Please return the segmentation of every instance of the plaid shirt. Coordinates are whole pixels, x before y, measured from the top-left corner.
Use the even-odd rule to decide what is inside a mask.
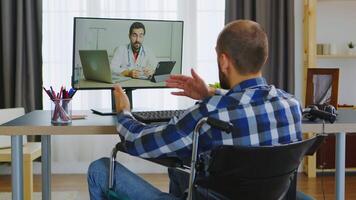
[[[124,112],[117,115],[117,132],[124,138],[126,147],[129,154],[146,158],[174,156],[183,158],[191,156],[192,140],[192,135],[196,124],[202,117],[213,117],[225,121],[229,121],[234,125],[236,129],[233,133],[229,134],[211,127],[207,124],[203,125],[201,131],[199,139],[199,152],[207,151],[219,145],[242,145],[246,146],[273,145],[301,140],[301,108],[299,102],[291,95],[270,85],[267,85],[265,79],[261,78],[257,78],[244,81],[228,91],[221,90],[217,90],[216,95],[207,98],[199,102],[180,116],[172,118],[168,124],[160,125],[155,125],[145,124],[138,121],[132,116],[130,112]]]

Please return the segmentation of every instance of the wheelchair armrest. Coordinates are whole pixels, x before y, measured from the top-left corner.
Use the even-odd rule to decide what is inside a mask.
[[[162,165],[166,167],[174,168],[178,168],[183,167],[183,161],[178,158],[174,157],[168,157],[164,158],[152,158],[144,159],[149,161],[152,162],[153,162],[157,164]]]
[[[327,136],[328,135],[319,134],[316,136],[316,140],[313,145],[309,148],[305,154],[305,155],[309,155],[309,156],[314,154],[319,148],[322,142],[324,142],[324,141]]]
[[[176,157],[168,157],[164,158],[141,158],[151,162],[168,167],[176,168],[183,167],[183,164],[184,166],[186,162]],[[120,142],[115,145],[116,151],[121,151],[119,152],[127,153],[125,146],[123,142]]]
[[[127,151],[126,150],[126,146],[125,148],[124,142],[120,142],[116,144],[115,147],[117,151],[120,151],[126,153]]]

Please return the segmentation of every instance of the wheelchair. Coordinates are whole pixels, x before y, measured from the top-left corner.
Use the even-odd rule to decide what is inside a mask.
[[[228,199],[240,199],[249,200],[262,199],[266,200],[287,199],[296,199],[296,192],[297,170],[302,160],[305,155],[313,155],[325,138],[325,135],[317,135],[309,139],[297,142],[272,146],[240,146],[222,145],[208,152],[202,153],[198,155],[199,135],[200,128],[206,123],[213,128],[217,128],[231,135],[234,130],[234,126],[230,123],[213,118],[207,117],[200,120],[195,127],[193,135],[192,154],[190,162],[185,161],[178,158],[169,158],[145,159],[167,167],[175,168],[189,173],[189,185],[186,196],[188,200],[211,199],[227,200]],[[121,196],[113,191],[114,175],[116,156],[118,151],[126,152],[123,143],[119,142],[112,150],[110,162],[109,187],[107,194],[108,199],[113,200],[128,200],[126,196]]]

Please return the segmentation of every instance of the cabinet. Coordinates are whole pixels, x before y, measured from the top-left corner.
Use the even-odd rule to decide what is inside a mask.
[[[351,24],[355,24],[356,14],[352,11],[356,10],[356,1],[308,0],[304,0],[304,14],[303,18],[304,34],[304,52],[303,59],[304,63],[303,94],[306,95],[306,74],[307,68],[320,67],[339,67],[341,72],[343,69],[345,73],[340,73],[339,94],[339,103],[344,104],[356,104],[356,95],[349,91],[353,87],[351,83],[354,81],[354,75],[356,72],[356,55],[348,55],[346,52],[346,43],[350,41],[356,42],[355,34],[356,30]],[[325,163],[325,167],[331,171],[334,166],[334,149],[335,141],[333,137],[329,137],[326,142],[317,153],[316,155],[307,158],[305,163],[304,169],[307,173],[309,177],[315,177],[320,165]],[[356,134],[347,134],[346,161],[346,165],[349,169],[356,168],[356,163],[351,156],[351,152],[356,152],[354,148],[356,145]],[[334,55],[316,55],[316,43],[333,43],[338,45],[338,54]],[[326,10],[319,11],[320,7],[326,8]],[[317,18],[321,16],[328,20]],[[305,134],[307,138],[312,134]],[[342,9],[339,8],[340,4]]]

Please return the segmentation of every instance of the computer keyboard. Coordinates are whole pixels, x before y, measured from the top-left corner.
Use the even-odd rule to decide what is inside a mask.
[[[182,114],[183,114],[185,110],[163,110],[159,111],[150,111],[136,112],[132,112],[133,116],[138,120],[142,122],[168,122],[171,118],[176,116],[177,117]]]

